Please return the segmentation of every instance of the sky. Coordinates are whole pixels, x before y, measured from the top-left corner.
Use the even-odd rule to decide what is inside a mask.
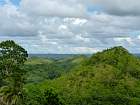
[[[109,48],[115,46],[122,46],[129,50],[130,52],[135,53],[140,53],[140,0],[0,0],[0,42],[6,40],[13,40],[17,43],[24,47],[29,53],[41,53],[46,54],[46,53],[69,54],[88,54],[95,53],[104,49]]]

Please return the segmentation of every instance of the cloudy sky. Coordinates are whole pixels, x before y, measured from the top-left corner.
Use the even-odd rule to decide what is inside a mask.
[[[140,0],[0,0],[0,41],[7,40],[15,40],[19,44],[26,48],[30,53],[94,53],[110,47],[117,46],[123,46],[133,53],[140,53]]]

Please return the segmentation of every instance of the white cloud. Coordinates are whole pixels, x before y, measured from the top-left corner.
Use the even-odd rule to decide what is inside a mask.
[[[140,39],[140,35],[139,34],[137,38]]]
[[[129,4],[128,6],[123,7],[121,6],[125,3],[131,2],[131,0],[126,0],[126,2],[118,0],[114,0],[112,5],[110,0],[106,0],[104,1],[102,0],[97,4],[104,7],[102,11],[94,10],[96,11],[88,11],[88,5],[92,6],[93,0],[47,0],[43,1],[37,0],[21,0],[19,7],[15,6],[10,2],[8,1],[6,5],[0,6],[0,36],[1,40],[8,39],[13,39],[17,41],[17,42],[21,44],[31,52],[53,53],[57,52],[58,53],[92,53],[103,49],[109,47],[120,45],[124,46],[131,50],[132,50],[132,46],[133,47],[137,48],[140,43],[140,37],[135,34],[139,34],[140,30],[140,20],[139,15],[135,16],[134,13],[135,10],[131,7],[135,4],[138,9],[138,0],[136,5],[136,3]],[[128,13],[125,8],[129,9],[131,14]],[[136,36],[132,36],[133,32]],[[136,11],[135,14],[139,14]],[[40,51],[35,51],[38,49]],[[94,9],[94,5],[92,8]],[[120,14],[124,13],[124,15]]]
[[[128,38],[114,38],[114,42],[115,41],[122,44],[122,45],[126,45],[123,43],[127,43],[127,45],[132,46],[134,45],[133,39],[130,37],[126,37]]]
[[[83,4],[68,0],[69,1],[59,0],[46,0],[42,2],[43,1],[37,0],[22,0],[20,4],[21,8],[21,10],[22,10],[30,14],[31,15],[46,16],[53,16],[68,17],[85,17],[86,13],[86,8]]]
[[[71,53],[80,54],[85,54],[89,53],[90,54],[95,53],[99,51],[100,51],[100,50],[96,48],[82,47],[77,47],[73,48],[70,48],[71,52]]]
[[[80,25],[81,26],[85,24],[86,22],[87,24],[87,20],[86,19],[82,19],[76,18],[78,19],[74,19],[73,24],[76,25]]]
[[[140,15],[140,1],[138,0],[93,0],[94,2],[95,3],[96,3],[102,7],[102,10],[106,12],[114,15],[125,16],[135,16]]]

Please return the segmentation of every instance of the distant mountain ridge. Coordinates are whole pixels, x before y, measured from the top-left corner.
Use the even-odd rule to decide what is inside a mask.
[[[29,57],[37,57],[46,58],[59,59],[70,57],[81,56],[79,55],[91,56],[93,54],[29,54]]]
[[[84,55],[88,57],[92,56],[92,54],[29,54],[29,57],[37,57],[46,58],[57,59],[61,59],[69,57],[79,56],[80,55]],[[140,57],[140,54],[139,53],[135,53],[134,55]]]

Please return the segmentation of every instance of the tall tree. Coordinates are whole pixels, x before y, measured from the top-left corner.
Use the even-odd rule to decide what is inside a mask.
[[[22,94],[23,90],[24,78],[25,71],[22,67],[24,63],[27,59],[28,55],[26,50],[17,44],[13,41],[11,40],[7,40],[9,41],[4,41],[0,43],[0,74],[2,78],[0,78],[3,84],[0,89],[0,100],[1,104],[8,105],[21,105],[23,97]]]

